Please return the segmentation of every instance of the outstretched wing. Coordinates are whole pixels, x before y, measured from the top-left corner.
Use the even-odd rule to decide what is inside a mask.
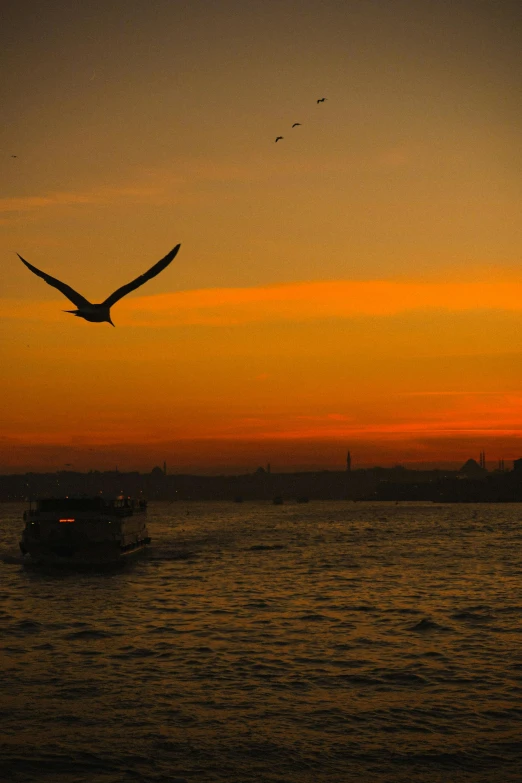
[[[36,275],[42,279],[51,286],[57,289],[79,308],[91,305],[90,302],[68,285],[57,279],[43,272],[29,263],[18,254],[17,254],[21,261]]]
[[[134,280],[118,289],[107,298],[102,304],[105,306],[110,307],[127,294],[141,286],[149,280],[157,275],[168,266],[176,255],[180,247],[179,243],[175,248],[146,272]]]

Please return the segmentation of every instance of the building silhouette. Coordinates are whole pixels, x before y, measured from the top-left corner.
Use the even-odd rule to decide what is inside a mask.
[[[22,501],[42,497],[60,497],[76,495],[115,497],[121,494],[153,500],[182,501],[199,500],[265,500],[271,502],[276,495],[284,496],[285,502],[305,498],[311,500],[398,500],[448,502],[522,502],[522,457],[513,461],[513,470],[504,470],[504,460],[499,461],[499,470],[488,472],[485,467],[485,452],[480,453],[480,462],[469,458],[459,470],[433,470],[412,469],[399,466],[388,468],[378,467],[353,469],[348,450],[345,469],[278,473],[271,472],[270,466],[256,468],[255,472],[236,475],[211,475],[167,474],[165,461],[163,467],[155,466],[150,473],[107,471],[91,471],[84,473],[68,470],[49,473],[31,473],[0,476],[0,501]]]

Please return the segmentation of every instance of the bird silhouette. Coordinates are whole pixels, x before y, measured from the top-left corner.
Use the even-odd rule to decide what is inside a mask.
[[[278,141],[283,139],[285,137],[279,136],[277,138],[276,136],[275,142],[279,142]]]
[[[297,126],[299,126],[302,124],[298,122],[297,122],[293,124],[292,127],[293,128]]]
[[[51,286],[62,292],[78,309],[64,312],[70,313],[91,322],[107,322],[114,326],[110,316],[110,308],[123,297],[163,271],[171,262],[180,248],[179,244],[146,272],[127,284],[121,287],[114,292],[101,303],[91,303],[85,298],[68,285],[38,269],[29,263],[18,254],[21,261],[35,274]]]
[[[11,155],[12,158],[17,158],[17,155]]]
[[[323,97],[324,98],[318,99],[317,100],[317,104],[325,101],[327,99]]]

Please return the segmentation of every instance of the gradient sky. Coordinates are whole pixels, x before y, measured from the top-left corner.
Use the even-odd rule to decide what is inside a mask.
[[[380,0],[222,1],[8,2],[0,31],[2,125],[0,131],[0,285],[1,348],[0,471],[111,468],[147,470],[166,459],[171,471],[248,471],[269,461],[273,470],[342,468],[349,447],[355,464],[457,464],[484,449],[490,462],[522,455],[521,76],[522,6],[500,0]],[[152,265],[180,241],[182,249],[167,271],[113,307],[115,327],[84,322],[63,313],[70,303],[23,267],[15,252],[97,302]]]

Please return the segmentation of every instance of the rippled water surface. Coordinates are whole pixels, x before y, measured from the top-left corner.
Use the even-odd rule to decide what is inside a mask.
[[[451,781],[522,781],[522,505],[459,505],[369,504],[343,502],[273,505],[262,503],[156,503],[149,509],[149,530],[154,542],[147,558],[120,571],[76,574],[40,571],[21,567],[17,550],[23,505],[0,505],[0,779],[14,783],[40,781],[104,783],[200,781],[318,783],[325,781]]]

